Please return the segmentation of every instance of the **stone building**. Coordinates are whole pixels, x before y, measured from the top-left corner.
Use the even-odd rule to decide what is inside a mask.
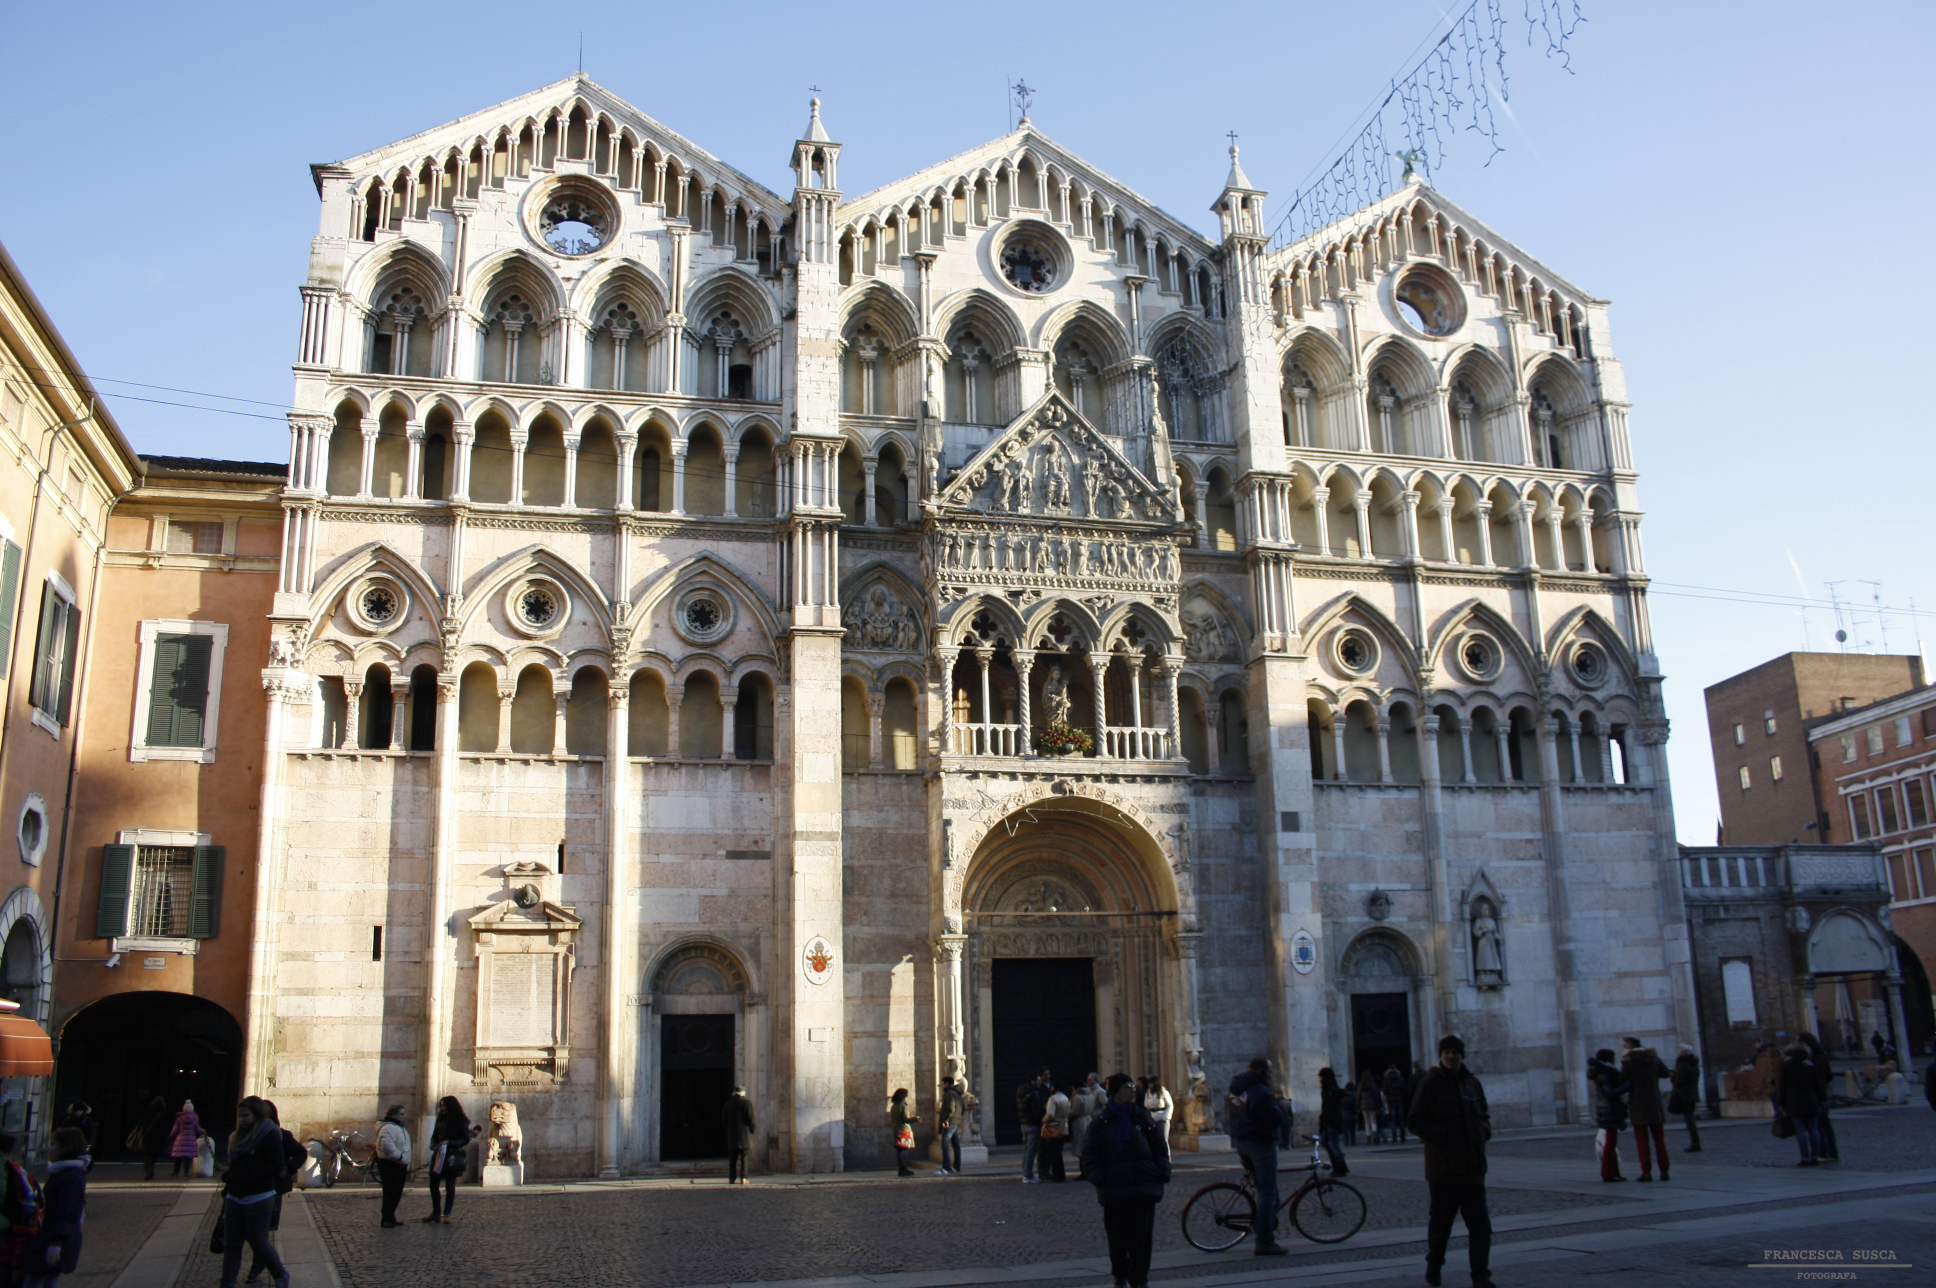
[[[1319,1066],[1374,1067],[1429,1056],[1441,1030],[1465,1034],[1502,1123],[1551,1122],[1584,1112],[1583,1052],[1627,1032],[1665,1043],[1695,1032],[1623,381],[1605,305],[1419,181],[1303,241],[1274,245],[1234,150],[1210,238],[1047,138],[1031,125],[862,196],[847,196],[817,101],[776,192],[581,76],[314,172],[322,209],[303,291],[282,581],[274,603],[247,1081],[307,1126],[366,1120],[392,1100],[516,1098],[536,1175],[619,1174],[707,1153],[725,1088],[749,1085],[774,1168],[822,1171],[887,1159],[886,1097],[907,1085],[926,1114],[945,1072],[984,1096],[983,1141],[1015,1132],[1008,1093],[1027,1070],[1160,1072],[1179,1093],[1182,1146],[1213,1136],[1208,1091],[1261,1051],[1308,1097]]]

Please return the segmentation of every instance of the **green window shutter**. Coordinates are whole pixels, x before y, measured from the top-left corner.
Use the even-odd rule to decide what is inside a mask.
[[[65,726],[70,723],[71,703],[75,680],[80,614],[77,606],[69,605],[66,612],[66,625],[65,638],[62,645],[62,656],[56,714],[60,724]]]
[[[5,678],[9,670],[14,639],[14,624],[23,548],[9,540],[4,542],[4,550],[0,552],[0,678]]]
[[[219,932],[222,874],[225,850],[219,846],[198,846],[194,848],[190,891],[189,938],[208,939],[216,937]]]
[[[205,726],[213,639],[205,635],[159,635],[156,640],[146,743],[150,746],[199,748],[205,745]]]
[[[58,651],[56,638],[62,602],[50,583],[43,585],[39,623],[34,656],[34,669],[30,691],[30,704],[43,712],[52,709],[48,691],[51,678],[51,669]]]
[[[128,933],[129,909],[135,850],[131,845],[109,844],[103,846],[102,874],[95,935],[98,939],[124,936]]]

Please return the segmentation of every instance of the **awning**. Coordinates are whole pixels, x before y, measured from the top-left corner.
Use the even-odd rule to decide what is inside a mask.
[[[29,1018],[15,1014],[0,1014],[0,1077],[15,1076],[51,1076],[56,1070],[50,1038],[40,1026]]]

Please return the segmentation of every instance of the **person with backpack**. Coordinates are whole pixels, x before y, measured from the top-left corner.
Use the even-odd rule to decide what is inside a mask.
[[[39,1231],[42,1223],[43,1201],[40,1187],[18,1160],[20,1138],[10,1133],[0,1133],[0,1154],[5,1160],[4,1190],[0,1202],[0,1222],[4,1222],[4,1233],[0,1235],[0,1276],[9,1284],[17,1282],[22,1274],[28,1243]]]
[[[1126,1073],[1116,1073],[1103,1084],[1107,1102],[1093,1120],[1083,1142],[1079,1163],[1083,1178],[1095,1186],[1107,1236],[1114,1288],[1147,1288],[1153,1247],[1155,1210],[1172,1175],[1170,1156],[1165,1137],[1144,1109],[1134,1081]]]
[[[242,1254],[245,1244],[270,1272],[275,1288],[289,1288],[289,1274],[269,1236],[270,1226],[280,1185],[287,1168],[280,1126],[263,1100],[250,1095],[238,1104],[236,1130],[229,1147],[229,1166],[223,1177],[222,1242],[223,1266],[220,1288],[235,1288]]]
[[[1252,1058],[1246,1071],[1234,1076],[1227,1091],[1228,1132],[1245,1167],[1254,1177],[1257,1210],[1254,1226],[1257,1237],[1254,1255],[1284,1255],[1289,1251],[1276,1241],[1276,1212],[1278,1205],[1278,1133],[1286,1115],[1270,1084],[1271,1063],[1263,1056]]]
[[[307,1154],[303,1146],[280,1124],[278,1111],[274,1101],[262,1100],[269,1121],[274,1125],[279,1137],[283,1161],[283,1171],[276,1183],[276,1195],[273,1201],[269,1220],[270,1242],[275,1242],[275,1236],[279,1231],[283,1199],[294,1187],[296,1175],[307,1161]],[[265,1262],[257,1252],[252,1257],[251,1267],[245,1281],[248,1285],[256,1283],[267,1269]]]
[[[47,1176],[41,1188],[43,1202],[39,1229],[27,1242],[23,1263],[22,1288],[55,1288],[61,1275],[76,1272],[83,1239],[82,1230],[86,1205],[87,1141],[78,1128],[64,1127],[53,1133],[54,1160],[49,1163]]]

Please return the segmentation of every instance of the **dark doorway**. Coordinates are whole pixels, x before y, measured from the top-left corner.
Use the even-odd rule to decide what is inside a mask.
[[[734,1085],[734,1016],[728,1015],[667,1015],[662,1017],[661,1068],[661,1158],[668,1160],[723,1158],[726,1154],[722,1111]]]
[[[1071,1087],[1096,1067],[1096,1026],[1092,958],[1014,958],[992,962],[993,1062],[995,1085],[982,1096],[994,1118],[997,1144],[1021,1144],[1020,1122],[1014,1108],[1014,1091],[1046,1065],[1059,1084]]]
[[[96,1157],[131,1156],[123,1144],[155,1095],[161,1095],[170,1110],[179,1112],[185,1100],[192,1100],[202,1126],[220,1142],[232,1133],[239,1086],[241,1031],[226,1009],[204,999],[175,993],[135,992],[108,997],[84,1007],[65,1022],[57,1044],[55,1114],[64,1115],[66,1106],[77,1098],[90,1104],[99,1129]]]
[[[1380,1079],[1388,1067],[1396,1066],[1404,1073],[1410,1073],[1413,1059],[1409,1031],[1408,997],[1405,993],[1352,994],[1352,1026],[1353,1066],[1350,1073],[1353,1078],[1361,1078],[1368,1072]]]
[[[1892,936],[1903,981],[1901,991],[1905,1022],[1908,1031],[1906,1044],[1899,1035],[1897,1040],[1899,1049],[1905,1057],[1936,1053],[1931,1044],[1933,1030],[1931,985],[1925,966],[1913,948],[1899,937]]]

